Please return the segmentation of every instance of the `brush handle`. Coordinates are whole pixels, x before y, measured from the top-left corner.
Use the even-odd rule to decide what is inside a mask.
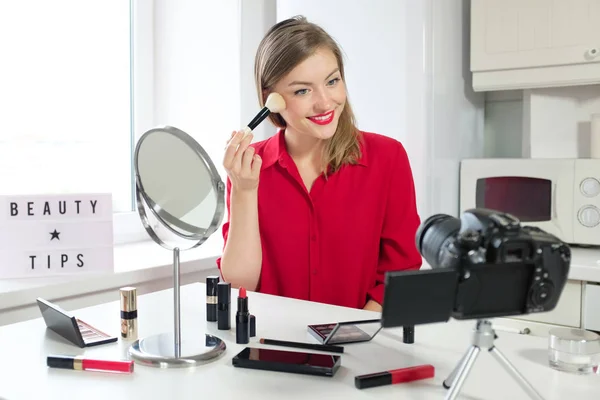
[[[263,108],[251,121],[247,126],[247,128],[251,131],[255,129],[265,118],[269,115],[270,111],[267,107],[263,107]]]

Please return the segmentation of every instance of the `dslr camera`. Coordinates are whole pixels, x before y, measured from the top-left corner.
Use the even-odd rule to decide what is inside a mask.
[[[571,257],[570,247],[556,237],[536,227],[522,226],[517,218],[510,214],[488,209],[477,208],[465,211],[459,219],[443,214],[433,215],[421,224],[416,235],[416,246],[431,268],[417,271],[394,271],[386,274],[382,321],[383,327],[406,326],[427,323],[447,321],[450,317],[457,319],[479,319],[541,312],[553,310],[557,304],[567,280]]]

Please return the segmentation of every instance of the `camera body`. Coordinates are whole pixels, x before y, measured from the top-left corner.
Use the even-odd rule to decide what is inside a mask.
[[[549,311],[555,308],[566,283],[570,266],[571,255],[570,248],[556,237],[536,227],[522,226],[517,218],[509,214],[482,208],[466,210],[459,219],[443,214],[433,215],[420,225],[416,237],[416,246],[432,270],[391,272],[387,274],[382,316],[383,326],[400,326],[448,320],[450,316],[456,319],[478,319]]]

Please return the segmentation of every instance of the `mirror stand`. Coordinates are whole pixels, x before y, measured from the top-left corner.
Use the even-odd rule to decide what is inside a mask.
[[[173,332],[154,335],[138,339],[130,346],[129,353],[134,361],[144,365],[165,368],[192,367],[210,362],[224,353],[226,345],[221,339],[205,332],[205,325],[191,322],[182,335],[181,324],[180,289],[180,246],[170,245],[157,234],[150,223],[146,209],[167,229],[179,238],[187,239],[192,245],[183,250],[189,250],[199,246],[216,230],[222,218],[223,208],[222,200],[224,185],[207,155],[202,148],[185,133],[173,127],[162,127],[146,132],[139,141],[135,156],[136,178],[135,192],[137,207],[143,227],[152,239],[164,248],[173,251]],[[211,177],[205,185],[210,185],[217,199],[215,211],[210,215],[210,228],[204,229],[184,221],[182,217],[175,215],[171,209],[166,209],[155,201],[144,189],[138,165],[142,163],[140,155],[144,139],[150,142],[145,147],[152,147],[151,135],[163,137],[159,152],[156,148],[146,151],[155,168],[157,154],[163,153],[165,136],[169,140],[177,140],[185,144],[203,163]],[[173,166],[173,159],[164,161],[164,166]],[[174,195],[169,192],[171,202],[177,196],[187,198],[181,194]],[[174,173],[182,172],[174,168]],[[202,203],[204,196],[197,203]],[[186,185],[194,185],[187,181]],[[166,205],[169,200],[163,200]]]

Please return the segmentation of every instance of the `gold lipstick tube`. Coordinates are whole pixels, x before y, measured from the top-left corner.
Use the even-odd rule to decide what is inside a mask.
[[[121,327],[121,337],[128,340],[136,340],[138,336],[137,304],[137,291],[135,287],[125,287],[120,289]]]

